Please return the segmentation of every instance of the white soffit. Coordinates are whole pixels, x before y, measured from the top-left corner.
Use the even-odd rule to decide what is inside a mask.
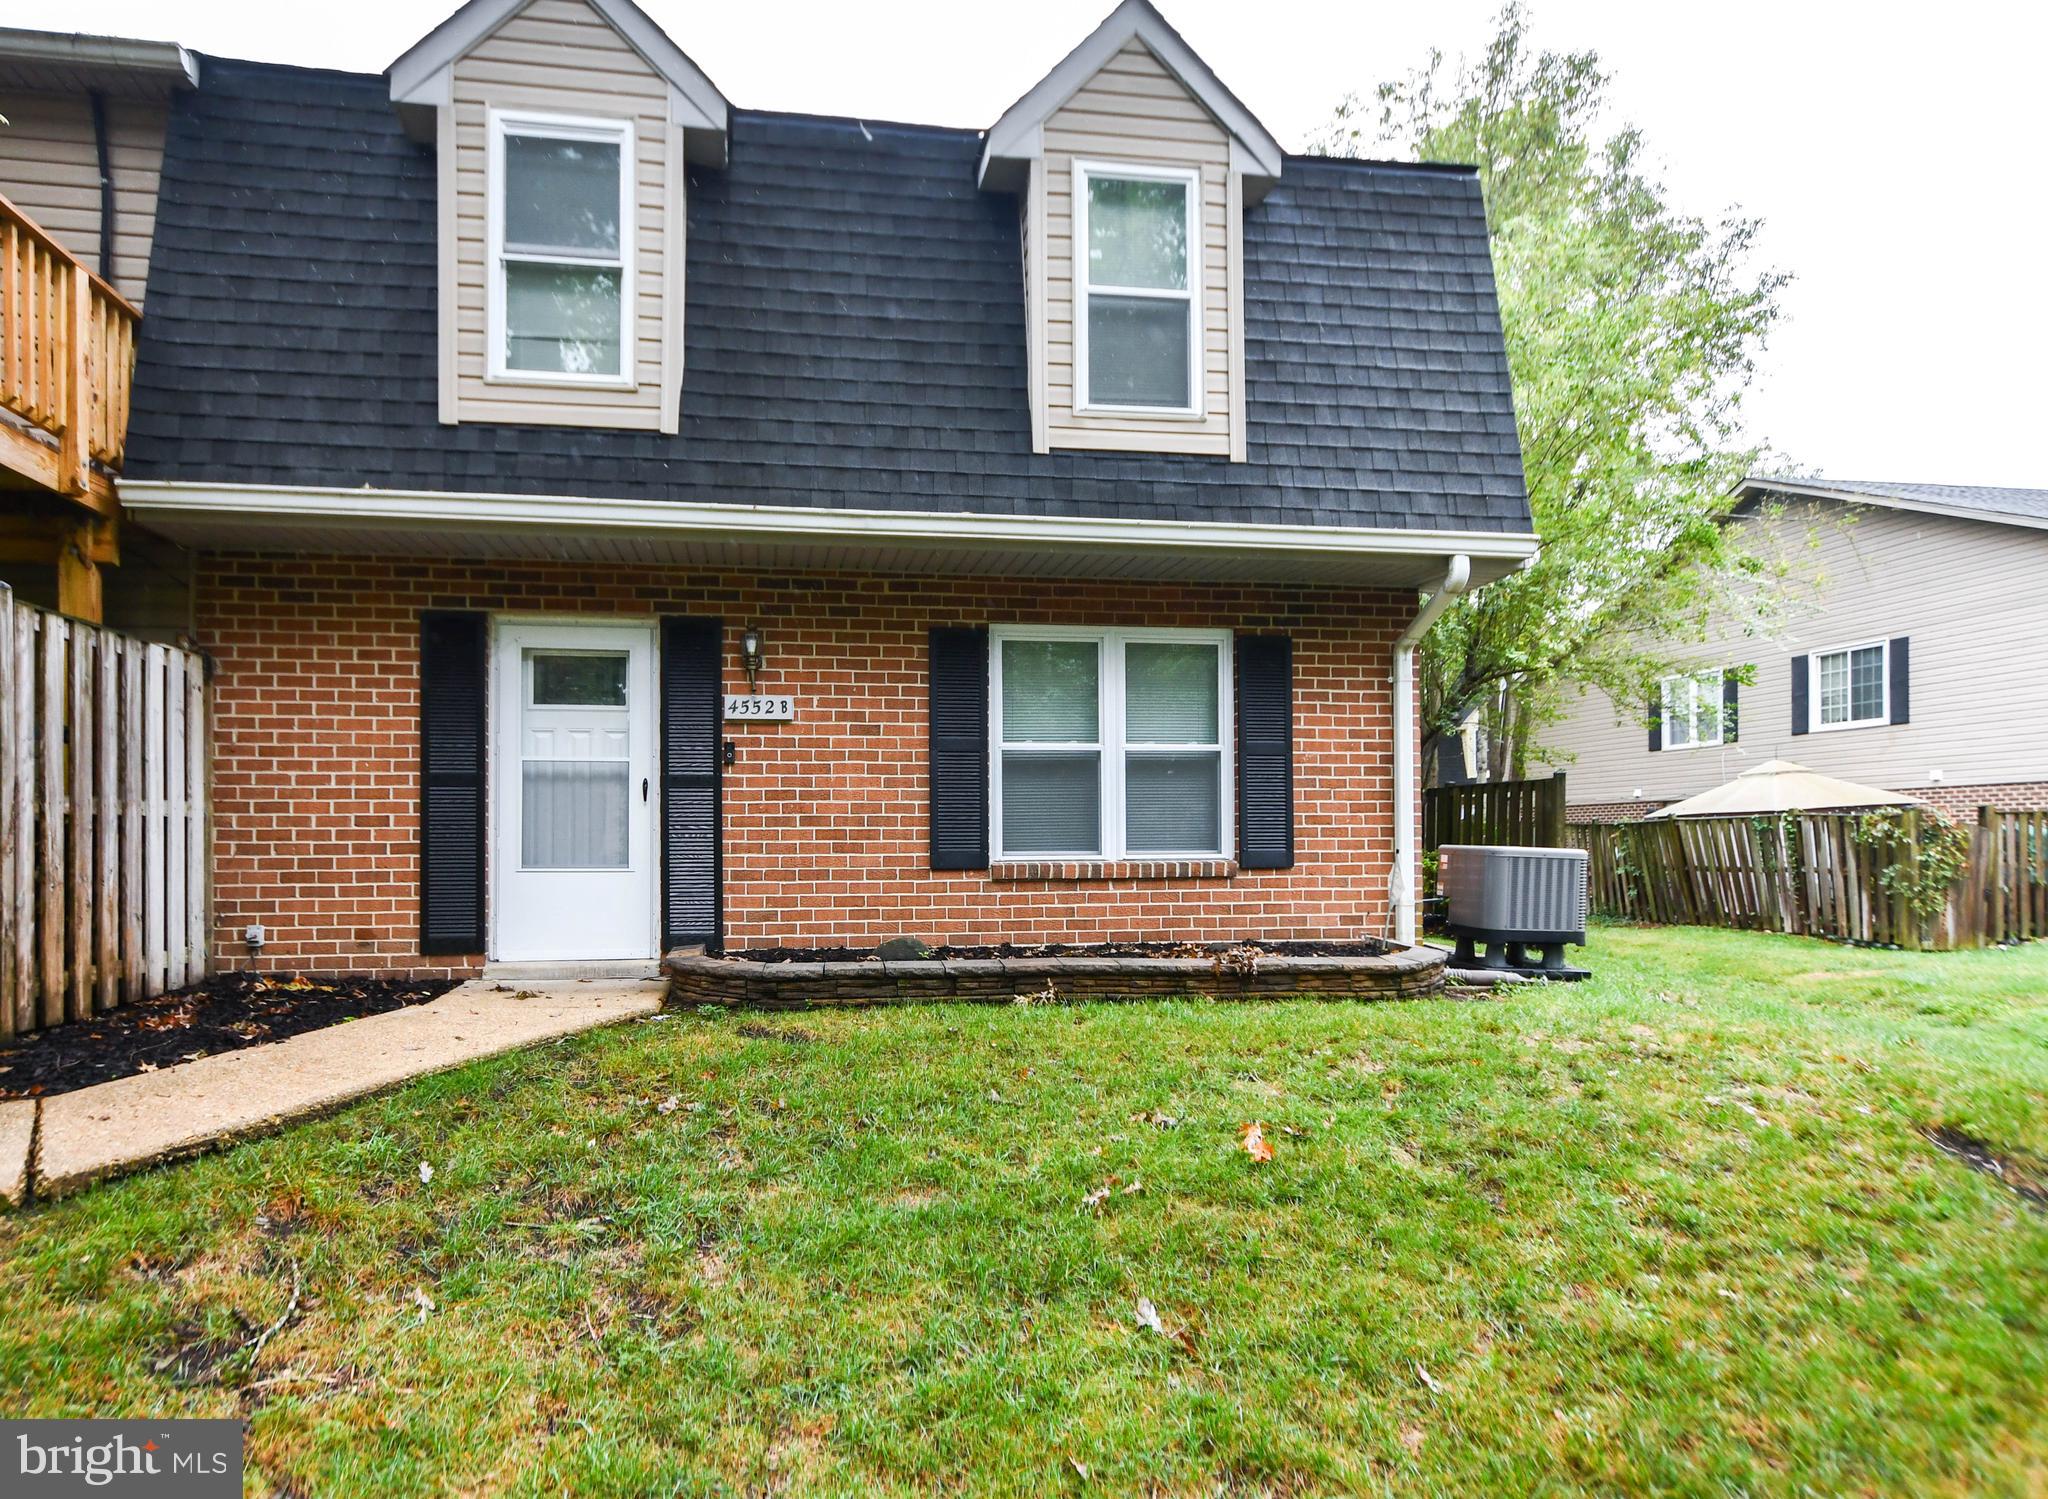
[[[1285,153],[1276,139],[1227,88],[1147,0],[1123,0],[1107,19],[988,130],[978,179],[981,187],[1013,191],[1021,187],[1029,163],[1042,155],[1042,127],[1046,119],[1063,106],[1132,39],[1139,40],[1231,136],[1235,155],[1243,161],[1249,199],[1254,200],[1280,176]]]
[[[670,85],[670,123],[683,126],[691,160],[723,162],[730,106],[714,84],[632,0],[584,0]],[[392,101],[403,110],[443,105],[449,102],[452,65],[517,15],[530,0],[470,0],[387,68]]]
[[[1237,580],[1422,587],[1440,577],[1449,555],[1469,555],[1476,583],[1515,572],[1537,549],[1532,535],[913,511],[838,510],[812,507],[443,492],[221,485],[179,481],[121,481],[123,512],[136,524],[197,550],[601,561],[1027,576]]]

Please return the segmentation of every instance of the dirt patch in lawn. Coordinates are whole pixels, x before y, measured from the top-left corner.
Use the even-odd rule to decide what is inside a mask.
[[[443,995],[458,982],[451,979],[396,979],[354,976],[314,977],[229,972],[164,996],[56,1027],[0,1049],[0,1099],[48,1096],[210,1055],[240,1050],[361,1017],[421,1004]]]
[[[2019,1152],[2002,1151],[1959,1130],[1946,1126],[1935,1126],[1921,1132],[1940,1151],[1997,1180],[2037,1210],[2048,1212],[2048,1163]]]
[[[1226,942],[1184,942],[1142,941],[1083,944],[940,946],[929,949],[930,960],[1135,957],[1208,959],[1229,952],[1294,957],[1379,957],[1394,950],[1387,944],[1374,938],[1335,941],[1289,940]],[[832,948],[768,947],[729,952],[725,957],[762,963],[881,961],[875,948]]]

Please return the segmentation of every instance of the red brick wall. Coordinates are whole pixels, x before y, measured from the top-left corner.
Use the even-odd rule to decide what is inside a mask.
[[[1668,803],[1658,800],[1644,800],[1603,803],[1588,803],[1567,805],[1566,820],[1568,824],[1605,824],[1637,821]]]
[[[2048,809],[2048,781],[1971,785],[1915,786],[1913,792],[1934,805],[1954,820],[1974,822],[1978,808],[1986,805],[2009,811]]]
[[[902,933],[937,942],[1360,935],[1385,931],[1391,832],[1389,649],[1413,608],[1412,595],[1324,589],[706,572],[677,568],[213,555],[199,561],[196,605],[202,646],[214,655],[215,950],[239,963],[247,924],[268,928],[262,964],[278,969],[470,972],[481,960],[422,960],[418,954],[417,616],[426,607],[596,615],[710,614],[728,622],[727,690],[745,691],[736,635],[748,623],[762,627],[768,662],[761,689],[800,697],[797,723],[726,726],[739,755],[724,784],[727,945],[871,942]],[[933,872],[927,867],[925,669],[929,626],[1013,622],[1216,627],[1289,633],[1295,641],[1296,868],[1203,879],[1048,881]]]

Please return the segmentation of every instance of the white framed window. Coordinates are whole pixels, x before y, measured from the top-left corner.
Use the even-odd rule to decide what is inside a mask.
[[[991,637],[991,832],[996,859],[1218,858],[1231,846],[1231,637],[1227,631],[1155,629],[1109,630],[1017,626],[996,628]]]
[[[1074,274],[1075,405],[1078,411],[1189,417],[1203,416],[1200,223],[1201,180],[1199,170],[1076,161],[1073,169],[1075,269]]]
[[[488,373],[493,380],[632,387],[632,368],[634,128],[631,121],[493,110],[488,117],[487,239]]]
[[[1812,680],[1809,702],[1810,728],[1815,731],[1851,728],[1889,722],[1889,641],[1876,641],[1813,654],[1810,659]]]
[[[1660,706],[1664,748],[1669,749],[1714,747],[1722,742],[1723,674],[1718,668],[1664,677],[1660,683]]]

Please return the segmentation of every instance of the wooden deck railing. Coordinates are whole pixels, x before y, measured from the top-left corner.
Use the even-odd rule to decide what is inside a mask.
[[[0,195],[0,408],[53,441],[43,441],[13,424],[0,428],[0,463],[35,486],[62,494],[82,495],[108,487],[91,465],[118,471],[124,456],[139,311],[5,197]]]

